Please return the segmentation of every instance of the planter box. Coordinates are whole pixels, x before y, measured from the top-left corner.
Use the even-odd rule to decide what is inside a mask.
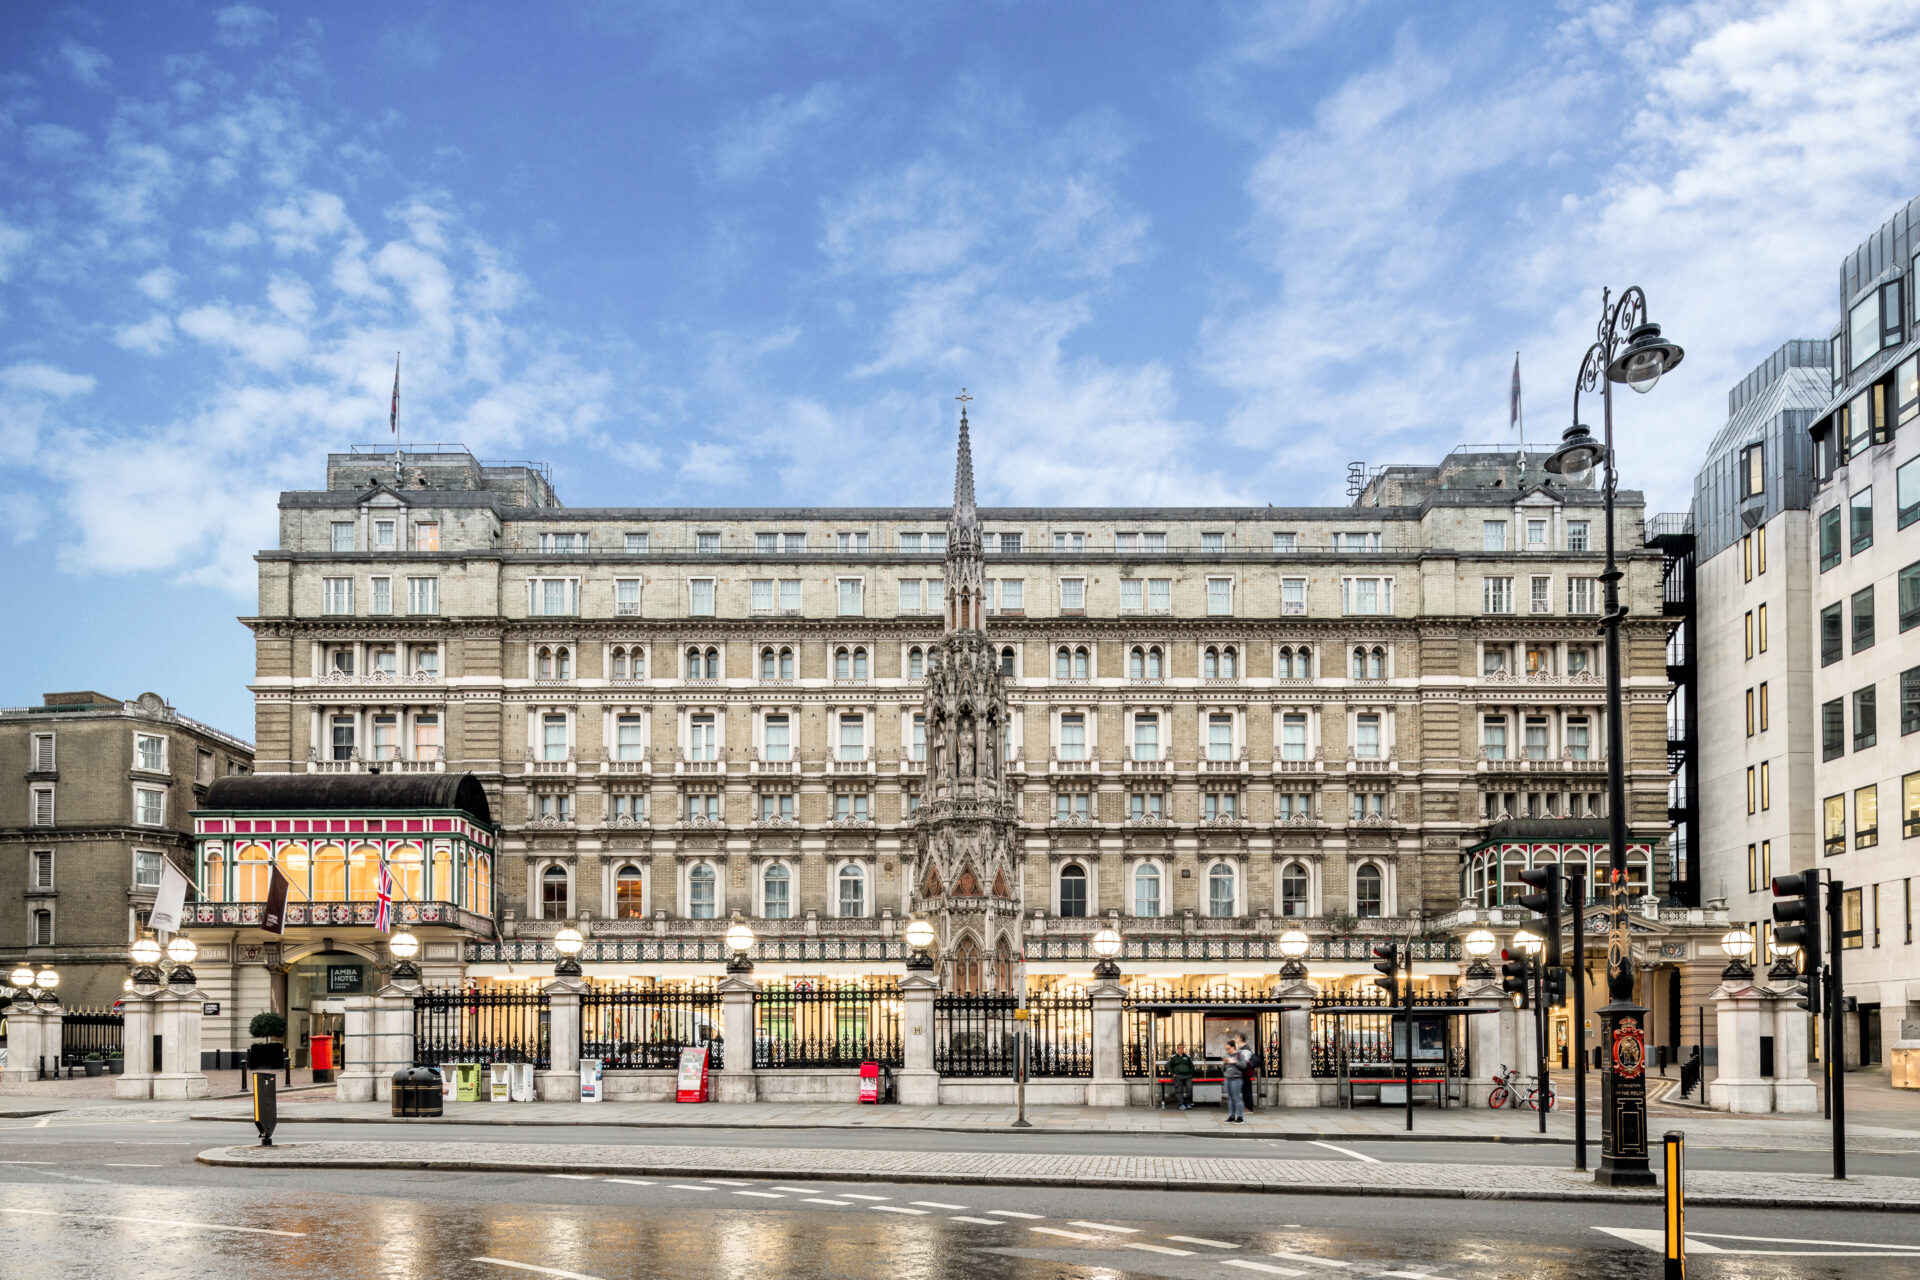
[[[94,1078],[105,1074],[106,1062],[102,1061],[87,1061],[83,1062],[85,1073],[88,1078]]]
[[[124,1075],[125,1063],[124,1057],[106,1059],[106,1065],[109,1075]]]

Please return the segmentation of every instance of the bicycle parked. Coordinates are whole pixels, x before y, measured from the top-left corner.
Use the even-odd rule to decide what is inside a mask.
[[[1503,1063],[1503,1071],[1494,1077],[1494,1086],[1490,1092],[1488,1102],[1489,1108],[1496,1109],[1512,1106],[1516,1109],[1523,1105],[1530,1110],[1540,1110],[1540,1096],[1537,1084],[1529,1085],[1517,1069],[1506,1068]],[[1546,1105],[1548,1111],[1554,1110],[1557,1104],[1557,1094],[1549,1088]],[[1524,1103],[1520,1101],[1524,1087]]]

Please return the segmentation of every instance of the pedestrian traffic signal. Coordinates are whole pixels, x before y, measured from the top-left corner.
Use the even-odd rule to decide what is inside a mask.
[[[1560,966],[1564,897],[1561,888],[1561,867],[1556,861],[1519,873],[1522,881],[1537,888],[1538,892],[1520,895],[1516,900],[1519,906],[1546,917],[1545,951],[1542,962],[1550,969]]]
[[[1565,1005],[1567,1001],[1568,985],[1568,971],[1563,967],[1549,967],[1544,974],[1544,1002],[1547,1008],[1557,1008]]]
[[[1502,989],[1511,995],[1515,1009],[1525,1009],[1529,1007],[1528,1003],[1532,982],[1532,971],[1528,957],[1523,953],[1519,954],[1503,949]]]
[[[1821,1006],[1820,972],[1822,952],[1821,871],[1816,868],[1804,872],[1773,877],[1771,884],[1773,895],[1780,900],[1771,905],[1774,922],[1773,938],[1780,946],[1798,946],[1806,959],[1807,998],[1802,1003],[1810,1012],[1819,1013]]]
[[[1398,977],[1399,967],[1399,949],[1394,943],[1373,947],[1373,954],[1380,959],[1372,967],[1385,976],[1374,979],[1374,985],[1388,992],[1389,996],[1397,1001],[1400,993]]]

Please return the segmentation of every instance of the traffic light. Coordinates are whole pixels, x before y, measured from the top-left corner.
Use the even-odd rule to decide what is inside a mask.
[[[1560,967],[1564,898],[1561,887],[1561,867],[1557,862],[1544,864],[1533,869],[1521,872],[1522,881],[1537,888],[1537,892],[1518,896],[1517,905],[1546,917],[1544,964],[1550,969]]]
[[[1544,973],[1544,1003],[1549,1008],[1563,1007],[1566,1003],[1568,991],[1568,971],[1563,967],[1550,967]]]
[[[1805,967],[1807,996],[1801,1003],[1809,1012],[1818,1013],[1821,1008],[1822,913],[1820,900],[1821,874],[1816,868],[1804,872],[1773,877],[1771,884],[1773,895],[1781,900],[1771,905],[1774,922],[1773,938],[1781,945],[1797,945],[1806,959]]]
[[[1503,950],[1502,989],[1511,995],[1515,1009],[1525,1009],[1529,1007],[1529,995],[1532,983],[1532,972],[1529,959],[1526,955]]]
[[[1399,951],[1395,943],[1373,947],[1373,954],[1380,959],[1372,967],[1385,976],[1374,979],[1374,985],[1386,991],[1393,1000],[1399,1001]]]

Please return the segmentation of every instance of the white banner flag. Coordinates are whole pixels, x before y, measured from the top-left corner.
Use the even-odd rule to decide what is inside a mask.
[[[178,931],[189,885],[187,879],[171,861],[165,861],[149,924],[156,932],[164,934]]]

